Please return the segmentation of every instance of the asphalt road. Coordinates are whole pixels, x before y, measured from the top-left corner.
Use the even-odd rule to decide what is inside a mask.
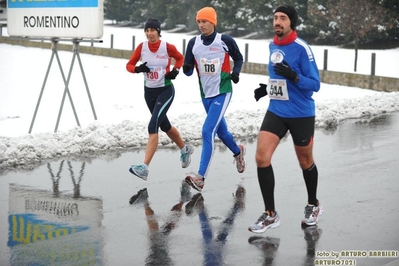
[[[144,150],[106,154],[94,159],[64,159],[45,164],[30,171],[11,171],[0,176],[0,265],[247,265],[387,265],[398,265],[399,239],[399,181],[399,113],[394,113],[367,120],[346,121],[335,130],[316,130],[314,154],[319,173],[318,197],[325,210],[317,227],[301,229],[301,220],[306,202],[306,189],[293,149],[291,137],[283,139],[273,159],[276,182],[276,206],[281,218],[281,226],[260,235],[251,234],[246,228],[260,216],[263,208],[254,159],[256,144],[255,140],[240,140],[246,147],[247,170],[242,174],[237,173],[232,156],[224,146],[218,145],[215,151],[211,168],[202,194],[181,189],[182,180],[187,172],[197,170],[201,147],[196,147],[189,169],[181,169],[178,149],[160,148],[153,159],[147,181],[141,180],[127,172],[130,164],[143,161]],[[140,191],[141,197],[136,201],[131,197]]]

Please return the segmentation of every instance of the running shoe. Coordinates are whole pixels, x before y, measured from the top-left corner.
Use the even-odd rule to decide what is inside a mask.
[[[148,167],[144,164],[139,164],[137,165],[132,165],[129,169],[130,172],[140,178],[146,181],[148,176]]]
[[[190,145],[186,145],[187,148],[186,153],[181,153],[180,159],[181,161],[182,168],[186,168],[190,165],[191,161],[191,155],[194,151],[194,148]]]
[[[269,228],[275,228],[279,226],[280,224],[280,220],[279,216],[277,212],[276,213],[275,211],[273,216],[271,216],[269,211],[267,211],[262,213],[262,214],[255,223],[249,226],[248,230],[251,232],[256,233],[258,234],[263,233]]]
[[[322,214],[324,210],[322,206],[318,203],[318,206],[313,205],[309,204],[306,205],[304,211],[305,216],[302,220],[302,224],[305,225],[309,226],[312,225],[316,225],[320,215]]]
[[[186,215],[190,216],[194,214],[194,212],[196,212],[198,213],[202,211],[204,207],[204,199],[201,193],[198,193],[192,197],[191,201],[187,203],[185,207],[185,211]]]
[[[137,193],[130,198],[129,202],[131,205],[136,204],[146,203],[148,200],[148,193],[146,188],[139,190]]]
[[[240,173],[243,173],[245,170],[245,166],[246,166],[244,158],[245,152],[245,147],[242,145],[238,145],[240,149],[240,153],[238,155],[234,156],[234,161],[236,164],[237,171]]]
[[[190,173],[186,176],[185,180],[191,187],[200,192],[201,192],[204,186],[204,179],[201,175],[193,173]]]

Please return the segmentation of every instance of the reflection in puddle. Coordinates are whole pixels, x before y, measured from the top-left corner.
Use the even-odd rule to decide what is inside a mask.
[[[322,231],[317,225],[312,225],[314,226],[306,226],[302,227],[303,230],[305,235],[304,236],[305,241],[306,239],[307,249],[306,247],[307,253],[305,259],[304,266],[308,266],[314,265],[315,261],[316,245],[321,235]]]
[[[273,262],[277,251],[280,244],[280,238],[270,237],[256,236],[252,236],[248,239],[248,243],[255,246],[263,252],[263,264],[261,264],[265,266],[269,266],[273,265]]]
[[[234,221],[239,212],[243,211],[245,208],[245,195],[246,191],[243,186],[239,185],[234,195],[234,199],[233,206],[230,208],[226,218],[221,223],[215,238],[206,206],[204,203],[204,198],[202,194],[198,193],[192,197],[192,199],[186,206],[186,214],[190,216],[198,214],[200,222],[203,241],[203,265],[224,265],[225,251],[225,247],[227,242],[227,238],[231,230],[233,229]]]
[[[10,264],[15,265],[51,265],[55,264],[82,265],[103,265],[103,248],[102,223],[103,218],[102,209],[102,199],[90,197],[84,197],[80,195],[80,184],[83,177],[85,164],[83,163],[76,181],[71,163],[67,162],[73,186],[73,194],[64,194],[59,191],[59,184],[65,161],[61,161],[57,174],[53,174],[50,164],[47,165],[53,182],[53,191],[33,187],[9,184],[9,213],[8,217],[9,231],[9,236],[7,244],[10,249]]]
[[[153,209],[149,200],[149,194],[146,188],[140,190],[129,199],[130,204],[144,209],[145,216],[149,231],[148,240],[149,246],[148,253],[145,260],[145,265],[176,265],[171,256],[169,250],[169,237],[172,231],[176,229],[183,214],[185,213],[190,219],[198,215],[202,235],[203,257],[202,265],[225,265],[225,254],[227,239],[234,226],[234,222],[237,215],[245,209],[245,195],[246,191],[244,187],[239,185],[234,195],[233,206],[229,209],[225,219],[221,222],[218,232],[213,232],[211,221],[214,217],[209,217],[207,206],[204,204],[205,200],[202,194],[198,193],[192,196],[190,191],[190,187],[187,183],[183,181],[179,200],[170,210],[164,224],[160,226],[158,218]],[[183,213],[183,205],[186,204],[184,209]]]
[[[147,189],[146,188],[139,190],[136,194],[132,196],[129,202],[132,205],[143,207],[149,231],[149,251],[145,261],[146,261],[146,265],[175,265],[169,255],[169,248],[168,237],[172,230],[176,228],[182,214],[182,209],[183,205],[187,200],[187,198],[190,193],[189,188],[187,190],[187,186],[182,186],[180,199],[177,204],[173,205],[171,209],[164,225],[160,226],[155,213],[151,206]]]

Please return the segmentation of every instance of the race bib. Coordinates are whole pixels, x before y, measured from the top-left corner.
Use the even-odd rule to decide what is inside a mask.
[[[147,81],[157,81],[164,77],[165,73],[165,68],[163,67],[150,67],[150,72],[145,73]]]
[[[211,75],[209,76],[217,75],[220,73],[221,65],[219,58],[214,59],[210,59],[202,58],[201,57],[199,66],[200,68],[200,73],[203,75]]]
[[[284,79],[270,79],[267,87],[268,93],[268,95],[270,99],[281,100],[289,100],[289,96],[287,86],[286,80]]]

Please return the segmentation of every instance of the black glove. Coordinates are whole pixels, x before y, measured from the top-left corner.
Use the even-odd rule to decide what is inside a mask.
[[[172,80],[176,78],[176,77],[179,73],[179,71],[177,69],[173,68],[172,71],[171,71],[165,75],[165,79],[170,79]]]
[[[261,98],[267,95],[267,85],[265,84],[259,83],[260,87],[258,87],[258,88],[254,90],[254,97],[256,100],[257,101]]]
[[[239,74],[234,72],[232,73],[231,74],[231,79],[236,85],[239,81]]]
[[[285,77],[290,80],[292,81],[296,80],[298,76],[296,72],[291,69],[287,62],[283,61],[282,63],[278,63],[273,66],[274,72],[278,75]]]
[[[147,62],[144,63],[138,66],[136,66],[135,71],[136,73],[145,72],[150,72],[150,69],[146,66]]]
[[[191,72],[193,69],[194,68],[193,65],[189,64],[184,64],[183,67],[183,72],[186,73]]]

